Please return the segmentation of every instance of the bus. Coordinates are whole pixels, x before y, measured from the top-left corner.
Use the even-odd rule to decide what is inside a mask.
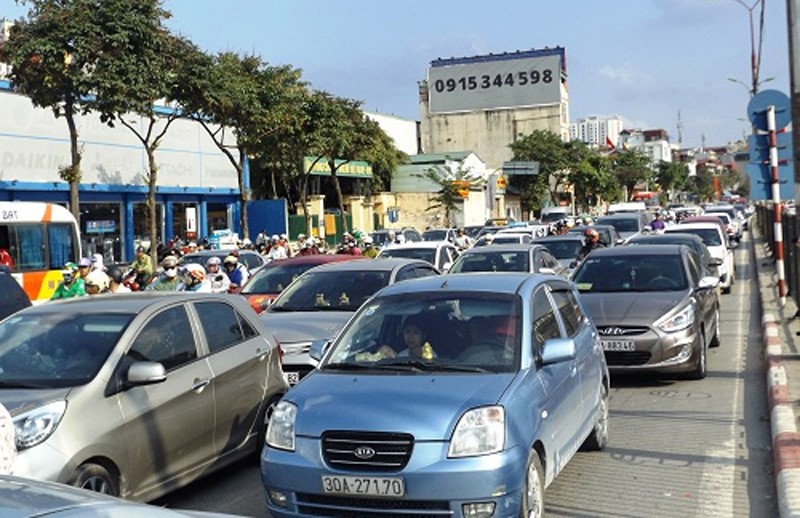
[[[61,205],[42,202],[0,201],[0,258],[10,269],[15,279],[21,284],[31,301],[41,301],[49,299],[63,278],[61,272],[67,262],[78,262],[81,256],[81,244],[78,224],[72,213]]]

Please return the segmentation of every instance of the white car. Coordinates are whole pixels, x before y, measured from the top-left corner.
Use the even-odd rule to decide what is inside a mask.
[[[420,241],[400,244],[390,244],[382,248],[377,258],[386,257],[400,258],[419,259],[426,261],[436,267],[439,271],[444,272],[448,270],[459,254],[458,250],[453,243],[446,241]]]
[[[669,227],[664,231],[667,233],[680,233],[693,234],[698,236],[703,240],[712,258],[723,261],[718,267],[718,271],[720,275],[720,286],[723,293],[730,293],[735,278],[734,255],[728,237],[722,229],[721,225],[711,222],[698,222],[696,223],[683,223]]]

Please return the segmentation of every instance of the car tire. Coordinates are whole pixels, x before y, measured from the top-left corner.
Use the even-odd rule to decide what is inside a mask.
[[[608,442],[609,412],[609,396],[608,389],[605,383],[602,383],[601,388],[600,406],[597,419],[595,423],[592,431],[585,441],[582,449],[590,451],[599,451],[604,450]]]
[[[544,481],[545,479],[543,466],[538,452],[533,448],[529,455],[526,471],[525,483],[523,489],[522,497],[521,501],[520,518],[540,518],[544,516],[544,510],[545,506],[544,495],[545,490]]]
[[[69,482],[70,485],[96,492],[118,497],[120,494],[118,481],[106,468],[101,465],[93,463],[87,463],[79,466],[76,470]]]
[[[709,343],[709,347],[718,347],[721,345],[720,334],[720,315],[719,308],[718,305],[715,309],[715,316],[714,333]]]
[[[701,347],[697,367],[687,375],[687,379],[697,380],[704,379],[707,374],[707,346],[704,333],[701,333]]]

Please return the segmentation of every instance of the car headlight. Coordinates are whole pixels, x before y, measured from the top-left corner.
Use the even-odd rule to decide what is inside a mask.
[[[679,312],[671,317],[665,318],[663,317],[655,323],[655,326],[666,332],[677,332],[688,328],[694,323],[695,313],[695,302],[693,301]]]
[[[276,406],[270,418],[266,435],[266,442],[268,446],[278,449],[294,451],[295,447],[295,424],[297,411],[297,407],[292,403],[281,401]]]
[[[24,413],[17,416],[13,419],[15,430],[15,438],[17,450],[21,450],[35,446],[43,442],[54,432],[63,416],[67,406],[66,400],[61,400],[46,404]]]
[[[494,453],[502,450],[505,443],[505,412],[503,406],[489,406],[469,410],[462,415],[455,428],[449,447],[448,457],[464,457]]]

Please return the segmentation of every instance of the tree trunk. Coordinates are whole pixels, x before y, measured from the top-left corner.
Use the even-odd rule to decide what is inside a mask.
[[[148,162],[149,169],[148,178],[148,195],[146,204],[147,212],[147,223],[150,241],[150,254],[154,267],[158,262],[158,253],[157,255],[158,243],[157,214],[156,193],[158,170],[155,158],[155,152],[156,146],[149,145],[145,146]]]
[[[331,173],[331,178],[333,182],[336,194],[337,194],[342,226],[342,233],[349,232],[347,221],[345,215],[343,199],[341,188],[336,173],[337,169],[336,168],[335,162],[333,159],[329,159],[328,162]]]
[[[241,241],[249,237],[248,213],[247,204],[250,197],[247,189],[244,183],[243,165],[246,159],[246,149],[239,147],[239,160],[238,164],[234,164],[237,170],[238,182],[240,191],[241,209],[241,216],[240,227],[242,231]]]
[[[82,178],[81,167],[81,154],[78,143],[78,134],[74,118],[74,113],[71,105],[69,103],[65,109],[65,116],[69,130],[71,158],[71,164],[69,172],[66,179],[69,183],[69,187],[70,209],[79,224],[81,220],[80,216],[79,197],[79,186]]]

